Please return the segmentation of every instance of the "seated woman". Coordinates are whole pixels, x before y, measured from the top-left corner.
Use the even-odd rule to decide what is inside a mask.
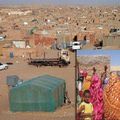
[[[89,90],[85,90],[83,94],[83,101],[80,105],[77,110],[77,114],[80,114],[79,119],[80,120],[92,120],[93,112],[93,106],[90,102],[90,96],[91,98],[90,91]]]

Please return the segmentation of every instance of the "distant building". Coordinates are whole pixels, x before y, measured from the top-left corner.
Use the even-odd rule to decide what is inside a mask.
[[[103,46],[116,46],[120,47],[120,34],[109,34],[108,36],[104,36],[103,41]]]
[[[77,35],[78,40],[84,40],[85,39],[90,41],[90,43],[94,43],[96,41],[95,32],[93,31],[81,31],[83,32],[79,32]]]
[[[28,11],[30,10],[26,11],[22,12],[24,11],[12,11],[8,12],[8,15],[26,15],[30,13],[32,13],[32,11]]]
[[[46,37],[42,35],[38,34],[34,34],[34,39],[33,37],[34,43],[34,45],[39,45],[37,44],[44,46],[51,47],[51,46],[56,40],[56,38],[52,37]]]
[[[13,40],[12,42],[15,47],[18,48],[26,48],[26,41],[24,40]]]

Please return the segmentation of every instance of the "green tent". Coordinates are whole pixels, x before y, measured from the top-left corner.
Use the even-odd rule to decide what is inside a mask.
[[[50,112],[55,111],[56,108],[63,105],[64,102],[65,90],[66,89],[65,80],[55,77],[49,75],[45,75],[43,76],[37,77],[27,81],[19,85],[18,86],[11,89],[9,95],[10,106],[10,110],[14,112],[21,111],[45,111]]]
[[[28,34],[32,35],[34,32],[34,31],[38,29],[38,27],[35,27],[31,28],[28,32]]]

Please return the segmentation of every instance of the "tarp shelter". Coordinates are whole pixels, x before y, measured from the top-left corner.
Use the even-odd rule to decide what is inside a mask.
[[[34,31],[38,29],[38,27],[34,27],[29,30],[29,34],[31,35],[35,32]]]
[[[25,82],[24,82],[16,87],[15,87],[10,90],[9,96],[10,106],[10,110],[14,112],[23,111],[42,111],[51,112],[55,111],[56,108],[62,106],[64,102],[65,90],[66,89],[65,80],[55,77],[48,75],[44,75],[32,79]]]

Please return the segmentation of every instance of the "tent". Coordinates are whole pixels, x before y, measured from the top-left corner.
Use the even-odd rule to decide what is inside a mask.
[[[9,94],[10,110],[14,112],[23,111],[41,111],[52,112],[56,110],[56,108],[62,106],[64,102],[65,91],[66,87],[65,80],[55,77],[48,75],[42,75],[44,76],[40,76],[27,81],[15,87],[10,90]]]

